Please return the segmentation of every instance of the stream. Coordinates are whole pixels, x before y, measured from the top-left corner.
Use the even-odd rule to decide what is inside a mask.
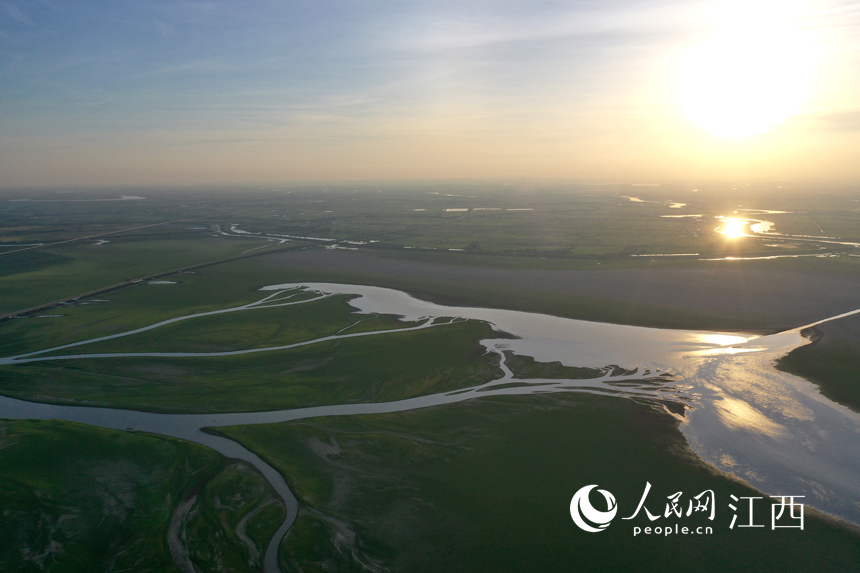
[[[0,419],[58,419],[118,430],[148,432],[192,441],[255,466],[286,504],[287,516],[267,546],[263,560],[265,573],[278,573],[278,546],[295,520],[299,506],[282,475],[256,455],[234,441],[204,432],[204,428],[285,422],[315,417],[389,413],[455,403],[482,397],[563,392],[585,392],[622,397],[669,400],[685,405],[680,428],[694,452],[704,461],[770,495],[805,496],[804,504],[854,523],[860,523],[860,415],[822,396],[816,387],[805,380],[774,369],[774,360],[809,342],[799,334],[802,329],[853,314],[859,310],[777,334],[758,337],[728,333],[659,329],[589,322],[532,313],[484,308],[450,307],[419,300],[399,291],[377,287],[320,283],[294,283],[266,286],[260,290],[273,293],[256,302],[226,309],[180,317],[122,333],[0,359],[6,365],[48,360],[109,359],[148,357],[196,358],[276,351],[338,339],[393,334],[405,330],[439,328],[468,319],[488,322],[496,331],[515,336],[480,341],[487,351],[499,355],[502,377],[471,388],[382,403],[345,404],[262,412],[209,414],[162,414],[120,409],[42,404],[0,396]],[[360,314],[399,315],[405,326],[401,329],[335,335],[289,345],[224,352],[47,354],[133,334],[201,316],[307,303],[338,294],[353,295],[349,303]],[[560,362],[566,366],[602,369],[604,375],[589,379],[517,379],[506,365],[506,353],[531,357],[540,362]]]

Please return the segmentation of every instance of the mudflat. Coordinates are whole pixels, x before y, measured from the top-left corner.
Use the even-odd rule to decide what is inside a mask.
[[[604,321],[663,327],[696,328],[736,328],[750,331],[771,332],[792,328],[860,308],[860,276],[845,274],[826,274],[779,268],[763,268],[760,260],[755,265],[738,261],[714,262],[709,266],[670,268],[661,267],[600,270],[553,270],[513,269],[448,264],[393,257],[389,252],[364,250],[350,251],[310,249],[273,254],[258,258],[258,264],[282,266],[285,271],[300,273],[305,277],[340,278],[360,283],[401,288],[419,297],[448,304],[486,306],[502,304],[506,308],[550,313],[574,318],[595,319],[598,312],[605,316]]]

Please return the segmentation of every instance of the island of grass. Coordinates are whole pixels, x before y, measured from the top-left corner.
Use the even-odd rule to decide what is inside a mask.
[[[606,375],[604,371],[596,368],[576,367],[565,366],[560,361],[548,362],[540,362],[529,356],[522,356],[509,351],[505,351],[505,363],[517,379],[585,379],[596,378]]]
[[[5,395],[54,403],[81,404],[175,413],[226,412],[273,410],[332,404],[395,400],[475,386],[503,376],[496,362],[478,341],[499,336],[487,323],[476,321],[465,321],[411,332],[392,331],[377,335],[323,342],[294,349],[233,356],[202,358],[112,358],[47,361],[0,366],[3,377],[2,391]]]

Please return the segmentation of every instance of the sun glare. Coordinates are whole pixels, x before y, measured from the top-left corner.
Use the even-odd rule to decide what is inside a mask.
[[[718,229],[718,232],[729,238],[738,238],[747,235],[744,231],[747,221],[743,219],[733,218],[724,218],[722,227]]]
[[[709,344],[721,346],[727,346],[746,343],[756,337],[747,337],[734,335],[716,334],[701,334],[697,336],[700,341]]]
[[[766,28],[754,30],[748,27],[720,34],[701,44],[690,53],[682,65],[680,87],[680,102],[688,118],[696,125],[719,137],[738,139],[766,131],[798,112],[810,89],[812,50],[804,48],[802,39],[786,33],[768,32]]]

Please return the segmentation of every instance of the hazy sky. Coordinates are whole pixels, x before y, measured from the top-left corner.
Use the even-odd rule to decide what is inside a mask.
[[[618,182],[750,178],[795,178],[827,181],[860,179],[860,2],[839,0],[764,2],[725,2],[612,0],[594,1],[345,0],[213,2],[0,0],[0,186],[55,184],[118,184],[396,178],[555,177]],[[759,134],[726,138],[713,132],[730,117],[761,116],[760,108],[744,109],[748,98],[758,97],[769,108],[793,107],[787,120]],[[699,107],[706,129],[691,121],[690,107]],[[728,100],[734,103],[720,115],[710,109]],[[747,74],[731,75],[745,65]]]

